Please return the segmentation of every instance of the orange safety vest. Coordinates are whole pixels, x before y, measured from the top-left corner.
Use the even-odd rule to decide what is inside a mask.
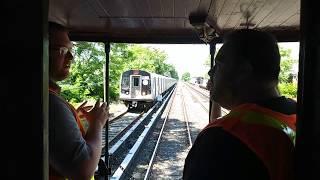
[[[69,103],[61,97],[60,96],[55,90],[49,87],[49,93],[53,94],[57,96],[69,107],[73,114],[76,120],[78,126],[80,130],[83,137],[84,137],[85,133],[84,127],[82,126],[80,118],[75,108]],[[57,172],[50,166],[49,173],[49,179],[52,180],[60,180],[65,179],[64,177]]]
[[[296,114],[288,115],[273,111],[254,104],[244,104],[235,108],[227,115],[208,124],[206,128],[201,133],[212,127],[220,127],[237,138],[242,142],[260,158],[268,170],[269,174],[271,180],[282,180],[293,179],[293,163],[294,151]]]

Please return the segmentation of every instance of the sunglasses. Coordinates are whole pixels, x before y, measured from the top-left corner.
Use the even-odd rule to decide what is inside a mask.
[[[72,56],[75,54],[75,50],[73,48],[69,48],[62,46],[60,47],[55,47],[51,48],[54,50],[58,50],[61,56],[66,56],[69,51]]]

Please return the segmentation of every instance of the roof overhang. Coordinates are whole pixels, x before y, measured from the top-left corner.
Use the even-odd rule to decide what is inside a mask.
[[[252,28],[273,33],[277,38],[279,42],[295,41],[299,41],[300,13],[300,0],[294,0],[200,0],[133,0],[124,0],[120,1],[108,0],[50,0],[49,9],[49,20],[57,22],[66,26],[70,29],[70,37],[75,41],[123,42],[130,43],[205,43],[200,38],[206,39],[208,37],[217,41],[225,33],[232,30],[244,28]]]

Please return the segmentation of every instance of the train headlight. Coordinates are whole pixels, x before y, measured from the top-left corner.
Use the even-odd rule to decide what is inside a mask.
[[[145,79],[142,81],[143,85],[146,85],[144,86],[148,85],[148,81],[149,80]]]
[[[126,94],[127,95],[130,93],[127,91]]]

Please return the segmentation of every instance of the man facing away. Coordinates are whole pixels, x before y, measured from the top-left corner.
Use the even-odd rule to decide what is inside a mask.
[[[93,176],[101,155],[102,146],[101,131],[108,118],[108,113],[106,104],[97,101],[94,107],[88,112],[83,109],[83,103],[77,110],[60,96],[60,88],[56,83],[68,77],[70,68],[73,58],[71,51],[72,47],[72,44],[68,36],[68,30],[64,27],[56,23],[49,22],[49,105],[49,151],[50,179],[63,179],[67,178],[72,179],[89,179]],[[89,126],[86,132],[85,131],[81,124],[80,119],[77,113],[78,111],[82,112],[89,123]]]
[[[280,68],[280,56],[277,42],[274,37],[266,33],[255,30],[246,29],[234,31],[225,36],[223,45],[216,56],[215,62],[215,66],[208,72],[213,85],[211,89],[212,99],[222,107],[231,110],[226,116],[212,120],[209,124],[198,136],[185,161],[183,179],[220,179],[227,180],[231,179],[260,180],[270,179],[275,180],[285,180],[293,178],[293,162],[295,127],[296,115],[296,103],[292,100],[279,95],[277,87]]]

